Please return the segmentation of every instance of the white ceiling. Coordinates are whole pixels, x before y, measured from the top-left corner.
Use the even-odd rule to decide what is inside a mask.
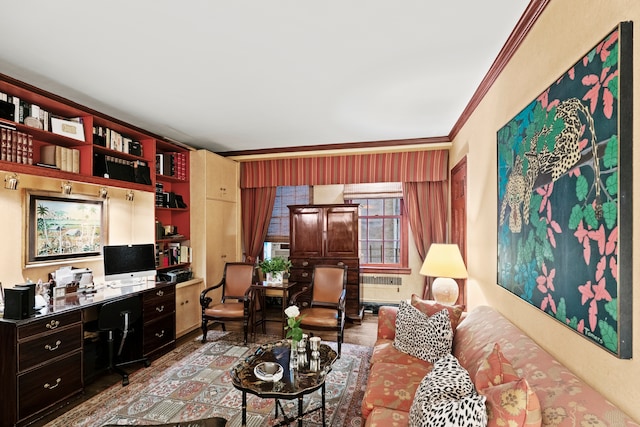
[[[192,0],[28,1],[0,0],[4,18],[0,30],[0,72],[160,135],[197,147],[217,152],[443,136],[448,135],[528,5],[529,0],[451,1],[415,0]]]

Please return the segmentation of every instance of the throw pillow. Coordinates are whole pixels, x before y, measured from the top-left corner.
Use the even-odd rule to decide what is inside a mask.
[[[485,359],[480,362],[475,378],[475,386],[480,391],[488,387],[505,383],[518,380],[520,378],[517,374],[509,361],[504,356],[501,351],[499,344],[495,343],[492,350]]]
[[[394,345],[397,349],[420,359],[433,363],[442,357],[450,353],[453,339],[453,334],[447,310],[443,310],[429,317],[412,306],[405,301],[401,301],[396,319],[396,334],[394,340]]]
[[[413,402],[410,411],[410,425],[429,425],[422,422],[431,410],[433,404],[442,401],[457,401],[475,394],[473,383],[467,371],[461,366],[456,358],[453,355],[449,354],[435,362],[432,370],[424,377],[415,393]]]
[[[448,399],[435,402],[427,407],[422,418],[415,425],[410,422],[409,426],[432,427],[440,426],[451,427],[487,427],[487,412],[485,402],[485,397],[477,394],[473,394],[459,399]]]
[[[411,299],[411,304],[419,310],[428,316],[430,316],[444,309],[448,310],[452,329],[455,334],[455,331],[462,315],[465,307],[464,305],[455,305],[451,306],[438,303],[434,301],[421,299],[416,294],[412,294]]]
[[[480,364],[475,377],[475,385],[478,392],[487,398],[486,404],[488,412],[488,426],[504,426],[539,427],[542,421],[540,403],[538,398],[525,379],[520,378],[511,364],[501,351],[499,344],[495,343],[492,350]]]
[[[488,415],[488,427],[512,426],[527,427],[540,427],[542,423],[541,408],[539,400],[534,392],[530,388],[526,379],[519,379],[519,380],[489,387],[481,392],[486,398],[486,404]]]

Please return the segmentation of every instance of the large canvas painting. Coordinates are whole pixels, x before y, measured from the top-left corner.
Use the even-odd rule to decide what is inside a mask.
[[[52,261],[66,260],[101,255],[105,234],[105,219],[104,200],[96,197],[80,196],[67,196],[61,197],[50,193],[28,192],[27,196],[26,259],[28,264]]]
[[[497,132],[498,190],[498,284],[620,358],[631,358],[632,272],[632,60],[632,23],[621,23],[502,128]]]

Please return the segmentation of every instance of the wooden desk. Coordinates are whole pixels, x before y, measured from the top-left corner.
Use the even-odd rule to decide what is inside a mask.
[[[267,319],[265,313],[266,308],[265,299],[265,295],[267,290],[280,292],[282,296],[282,303],[281,320],[282,326],[281,330],[283,339],[285,337],[286,331],[285,332],[286,320],[285,310],[288,306],[290,296],[299,289],[300,285],[298,282],[291,282],[291,281],[280,284],[270,283],[265,281],[251,285],[251,288],[261,293],[259,298],[262,316],[260,322],[255,322],[254,328],[259,324],[265,325],[265,321],[270,321],[275,319]]]
[[[152,358],[160,355],[175,347],[175,283],[159,282],[149,282],[141,285],[114,287],[103,287],[95,293],[75,293],[54,300],[52,305],[43,309],[36,315],[26,319],[14,320],[0,318],[0,360],[0,426],[24,425],[63,405],[73,396],[83,391],[85,381],[88,349],[85,343],[85,327],[90,321],[91,315],[96,313],[103,302],[138,296],[142,299],[142,331],[140,340],[129,340],[127,345],[137,345],[135,351]]]

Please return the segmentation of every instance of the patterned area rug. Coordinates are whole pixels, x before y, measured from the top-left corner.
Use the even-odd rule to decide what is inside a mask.
[[[252,354],[258,345],[278,338],[257,336],[255,343],[242,344],[241,333],[209,331],[206,344],[201,344],[199,340],[187,343],[154,361],[149,368],[143,368],[130,375],[130,384],[124,388],[118,383],[49,423],[45,427],[66,427],[71,426],[98,427],[106,424],[139,425],[186,421],[218,416],[228,420],[227,427],[241,426],[241,392],[233,387],[229,373],[234,364]],[[372,348],[343,343],[341,358],[336,361],[326,380],[326,413],[328,425],[358,427],[362,425],[360,408],[366,382]],[[247,425],[251,427],[271,426],[277,423],[274,419],[274,399],[264,399],[248,394],[248,406]],[[321,426],[321,412],[315,412],[305,417],[304,426]],[[319,391],[304,397],[304,406],[319,405],[321,397]],[[296,400],[282,401],[288,413],[295,413],[297,406]]]

